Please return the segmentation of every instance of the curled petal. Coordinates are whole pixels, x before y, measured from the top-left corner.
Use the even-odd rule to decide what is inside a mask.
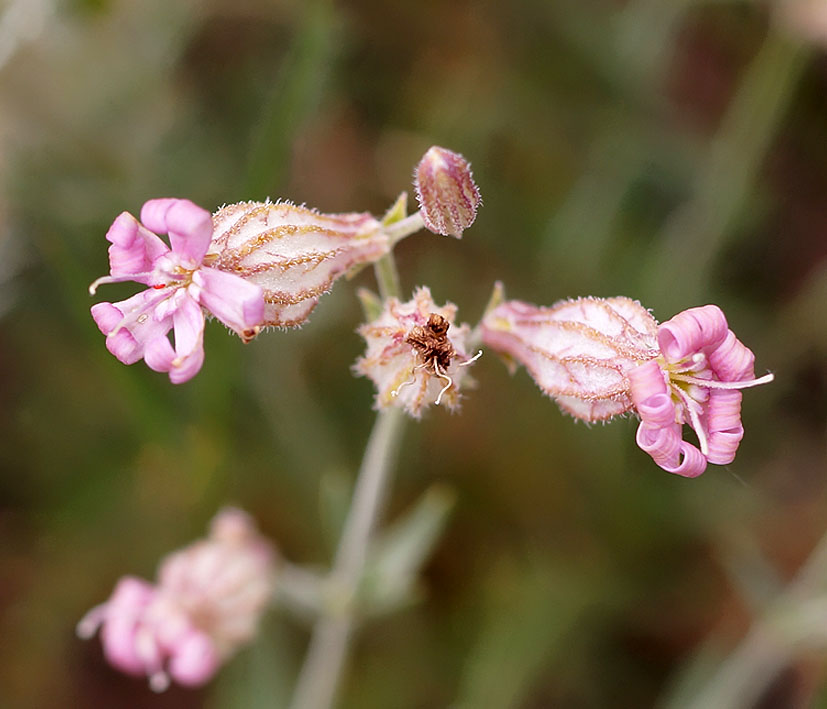
[[[685,441],[681,441],[681,448],[682,459],[678,465],[674,467],[660,466],[666,471],[683,477],[692,478],[697,477],[705,471],[707,464],[707,459],[697,447]]]
[[[716,348],[723,340],[727,333],[727,321],[722,311],[714,304],[689,309],[680,313],[658,327],[658,343],[663,356],[670,362],[677,362],[704,348]]]
[[[141,221],[151,230],[158,233],[168,233],[173,252],[197,265],[201,264],[209,246],[212,233],[212,219],[209,212],[188,200],[172,198],[153,199],[145,203],[141,211]]]
[[[740,415],[742,392],[737,390],[711,390],[707,410],[708,448],[708,460],[712,463],[722,465],[731,463],[734,459],[736,452],[744,433]]]
[[[647,400],[655,394],[666,394],[668,390],[662,371],[658,363],[653,359],[629,370],[626,374],[630,384],[630,395],[636,406]]]
[[[193,275],[193,282],[199,288],[198,301],[213,315],[244,339],[253,338],[263,323],[265,303],[262,288],[237,276],[210,268],[202,268]]]
[[[754,378],[754,363],[755,357],[751,350],[739,341],[732,331],[728,331],[725,338],[708,356],[710,364],[719,380],[727,382],[740,381]]]
[[[110,274],[112,278],[133,280],[148,285],[150,273],[156,259],[169,251],[169,247],[155,234],[144,227],[130,213],[124,212],[115,219],[105,237],[112,243],[109,249]]]
[[[678,461],[682,442],[680,427],[674,423],[664,426],[655,425],[642,421],[638,428],[636,435],[636,442],[643,451],[649,454],[660,467],[674,466]]]

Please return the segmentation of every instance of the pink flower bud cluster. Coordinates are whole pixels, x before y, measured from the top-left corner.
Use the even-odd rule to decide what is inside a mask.
[[[162,692],[173,681],[186,686],[199,686],[208,681],[222,664],[240,647],[250,642],[256,633],[260,618],[274,593],[275,571],[275,552],[271,545],[258,533],[252,520],[241,510],[229,508],[220,512],[213,520],[209,537],[168,556],[161,562],[156,585],[135,577],[122,577],[108,602],[91,609],[78,625],[78,634],[85,639],[93,636],[99,629],[105,655],[114,667],[129,674],[147,676],[153,690]]]
[[[475,221],[477,210],[481,202],[481,196],[473,178],[469,163],[459,154],[434,145],[425,154],[415,170],[414,184],[417,197],[421,210],[421,215],[427,229],[437,234],[461,238],[462,232]]]
[[[686,477],[696,477],[705,471],[707,463],[728,464],[733,460],[744,431],[740,419],[741,394],[738,390],[771,381],[773,374],[755,380],[753,369],[754,355],[732,333],[721,310],[712,305],[686,310],[660,326],[640,304],[627,298],[584,298],[544,308],[516,301],[503,302],[488,313],[481,324],[484,343],[526,367],[539,386],[572,416],[592,422],[634,410],[641,419],[636,441],[665,470]],[[682,439],[682,425],[688,424],[698,437],[698,447]]]
[[[234,274],[263,289],[265,308],[262,325],[290,328],[302,324],[316,305],[320,296],[329,291],[335,279],[357,265],[376,261],[389,252],[389,242],[378,221],[368,213],[325,214],[285,202],[243,202],[222,207],[213,215],[214,235],[206,257],[215,268]]]
[[[403,407],[411,416],[418,418],[431,403],[438,404],[443,403],[450,409],[457,408],[460,397],[459,388],[465,373],[465,366],[475,359],[468,356],[466,346],[469,330],[468,325],[455,326],[456,307],[452,302],[440,307],[435,304],[427,286],[416,290],[412,300],[401,304],[396,298],[387,298],[381,313],[375,320],[360,327],[357,332],[367,341],[367,352],[354,364],[354,372],[372,379],[377,389],[375,407],[380,409],[395,406]]]

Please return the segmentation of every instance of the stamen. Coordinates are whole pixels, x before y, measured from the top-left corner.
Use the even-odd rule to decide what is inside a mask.
[[[411,375],[411,379],[403,383],[390,393],[392,397],[397,397],[402,389],[415,383],[416,379],[416,372],[424,367],[422,365],[418,365],[412,369]]]
[[[724,382],[713,380],[702,379],[682,374],[673,374],[669,377],[673,380],[697,385],[703,388],[733,390],[748,388],[768,383],[774,380],[774,374],[770,373],[757,379],[729,382]]]
[[[118,277],[112,276],[106,276],[98,278],[90,285],[88,290],[90,295],[95,295],[98,286],[102,284],[108,284],[129,281],[133,281],[139,278],[148,277],[153,274],[149,272],[144,273],[137,273]]]
[[[697,403],[685,392],[678,387],[672,386],[671,388],[673,392],[678,394],[682,401],[689,415],[691,423],[690,424],[697,436],[699,441],[701,451],[705,457],[708,456],[708,444],[706,434],[703,429],[700,418],[696,409]]]
[[[452,378],[445,373],[441,371],[437,363],[434,361],[434,370],[437,375],[441,378],[448,381],[447,383],[442,389],[439,393],[435,401],[435,405],[439,405],[443,394],[453,386],[453,382]]]
[[[457,366],[462,367],[470,365],[482,356],[483,352],[482,350],[479,350],[475,356],[469,359],[464,362],[459,363]]]

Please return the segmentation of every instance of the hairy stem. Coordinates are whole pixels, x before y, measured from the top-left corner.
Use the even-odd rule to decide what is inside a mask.
[[[368,547],[389,483],[390,474],[395,463],[403,431],[404,416],[399,408],[382,410],[378,415],[368,441],[357,479],[351,503],[328,580],[328,601],[324,612],[315,625],[291,704],[291,709],[327,709],[333,705],[356,622],[355,613],[356,598],[366,563]],[[376,276],[383,298],[400,295],[399,278],[391,252],[375,265]]]

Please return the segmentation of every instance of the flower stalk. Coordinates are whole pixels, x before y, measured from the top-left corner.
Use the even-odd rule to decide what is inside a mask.
[[[367,557],[367,551],[390,480],[390,475],[396,461],[404,427],[404,415],[400,409],[390,408],[380,411],[372,429],[358,475],[351,503],[328,580],[329,595],[324,614],[315,624],[307,652],[290,705],[291,709],[326,709],[333,705],[356,623],[356,600]],[[375,273],[383,298],[400,296],[399,277],[391,251],[375,264]]]

